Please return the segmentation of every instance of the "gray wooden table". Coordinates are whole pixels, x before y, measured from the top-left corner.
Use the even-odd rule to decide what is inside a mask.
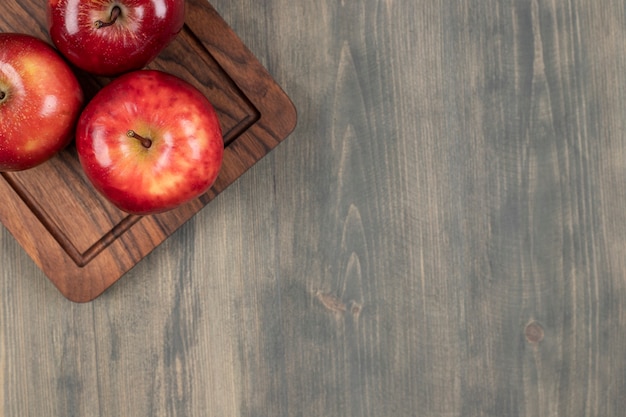
[[[5,229],[0,230],[0,416],[18,416],[624,416],[626,385],[626,16],[623,1],[609,0],[412,0],[360,1],[214,0],[213,4],[291,97],[300,113],[297,131],[102,296],[90,304],[71,304],[59,294]]]

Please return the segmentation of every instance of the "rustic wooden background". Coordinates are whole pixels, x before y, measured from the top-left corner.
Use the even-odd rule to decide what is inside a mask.
[[[299,125],[293,134],[101,297],[90,304],[72,304],[62,297],[5,229],[0,228],[0,416],[33,416],[623,416],[626,390],[626,11],[622,0],[585,0],[362,0],[358,1],[214,0],[213,4],[291,97],[299,110]]]

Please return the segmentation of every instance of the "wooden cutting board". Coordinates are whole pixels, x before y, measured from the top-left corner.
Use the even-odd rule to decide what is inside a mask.
[[[182,207],[159,215],[135,216],[119,211],[96,192],[83,174],[73,145],[39,167],[21,172],[0,174],[0,220],[64,296],[77,303],[94,300],[254,164],[266,155],[292,132],[296,124],[296,111],[290,100],[268,73],[206,0],[187,0],[186,26],[176,40],[149,67],[174,74],[190,82],[202,91],[214,105],[219,115],[224,135],[225,152],[222,172],[212,189],[200,198]],[[39,0],[4,0],[0,9],[0,31],[27,33],[50,42],[46,27],[46,2]],[[111,80],[77,72],[88,99]]]

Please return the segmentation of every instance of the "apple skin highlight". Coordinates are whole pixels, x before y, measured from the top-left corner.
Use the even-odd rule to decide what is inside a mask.
[[[82,167],[95,188],[120,209],[131,214],[152,214],[173,209],[207,192],[218,177],[222,163],[224,148],[222,132],[217,114],[208,99],[192,85],[175,76],[154,70],[142,70],[132,72],[117,78],[104,88],[91,100],[80,117],[76,132],[76,146]],[[137,137],[150,140],[149,147]]]

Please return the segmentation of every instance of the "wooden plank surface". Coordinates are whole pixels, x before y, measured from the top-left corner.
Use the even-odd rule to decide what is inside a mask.
[[[193,416],[579,416],[622,417],[626,387],[626,127],[626,19],[623,2],[613,0],[349,1],[215,0],[213,5],[291,97],[299,111],[298,127],[289,139],[251,169],[100,298],[84,306],[66,302],[5,230],[0,230],[0,416]]]

